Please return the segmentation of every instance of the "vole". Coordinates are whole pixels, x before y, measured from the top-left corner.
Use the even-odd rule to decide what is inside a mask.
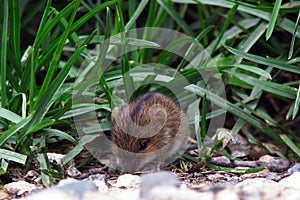
[[[136,172],[151,171],[155,171],[175,160],[178,151],[184,150],[189,132],[188,120],[185,114],[177,104],[170,98],[165,95],[158,92],[149,92],[130,102],[127,106],[115,108],[112,113],[112,151],[115,157],[116,168],[123,171]]]

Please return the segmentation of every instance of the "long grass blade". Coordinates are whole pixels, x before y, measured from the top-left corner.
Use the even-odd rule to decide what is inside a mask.
[[[295,28],[294,29],[292,38],[289,52],[288,59],[291,59],[292,58],[294,49],[295,41],[297,33],[297,29],[299,24],[300,16],[300,11],[299,11],[297,19],[295,24]]]
[[[266,34],[266,40],[268,40],[271,36],[273,32],[277,19],[277,18],[280,8],[282,0],[276,0],[272,13],[270,19],[268,27]]]
[[[6,108],[7,104],[7,96],[6,91],[7,93],[6,79],[7,55],[8,35],[8,27],[9,15],[9,11],[8,0],[4,0],[3,3],[3,15],[1,39],[1,43],[0,52],[1,50],[0,59],[0,78],[1,84],[0,82],[1,94],[1,106],[2,108]]]
[[[239,4],[234,4],[234,5],[230,11],[227,18],[226,19],[226,20],[218,37],[216,42],[213,47],[210,53],[210,56],[212,56],[216,50],[219,45],[221,41],[223,36],[224,36],[225,30],[226,32],[228,28],[232,20],[232,19],[236,12],[238,8]]]
[[[233,48],[226,45],[224,45],[230,52],[238,56],[254,62],[269,66],[271,66],[285,71],[292,72],[298,74],[300,74],[300,68],[296,66],[288,64],[284,62],[275,60],[275,59],[270,58],[266,58],[256,55],[244,52]]]

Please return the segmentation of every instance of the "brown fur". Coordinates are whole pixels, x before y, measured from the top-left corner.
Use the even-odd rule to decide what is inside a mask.
[[[143,155],[142,159],[145,158],[152,153],[157,151],[168,145],[171,145],[164,151],[169,155],[158,155],[162,157],[167,157],[175,152],[185,142],[188,135],[188,122],[185,114],[169,97],[157,92],[151,92],[145,94],[133,101],[123,108],[115,108],[112,114],[113,123],[112,132],[113,136],[112,140],[114,145],[112,150],[116,157],[122,157],[124,163],[124,157],[122,153],[120,153],[120,148],[126,152],[139,153]],[[151,162],[155,159],[149,158],[146,162]],[[155,162],[163,161],[163,158],[153,162]],[[128,159],[127,162],[131,162]],[[156,163],[155,165],[160,165]]]

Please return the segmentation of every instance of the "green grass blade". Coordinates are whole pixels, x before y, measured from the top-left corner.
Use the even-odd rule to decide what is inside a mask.
[[[206,127],[207,119],[206,121],[207,106],[207,102],[206,95],[204,95],[202,100],[201,119],[201,130],[200,128],[201,137],[202,141],[204,141],[206,137]]]
[[[9,110],[2,108],[0,108],[0,117],[8,120],[12,122],[17,124],[18,123],[22,120],[22,119],[23,118],[18,115],[14,113]]]
[[[69,162],[83,150],[84,146],[91,142],[99,136],[97,135],[84,135],[78,143],[69,153],[64,156],[63,160],[63,164],[67,164]]]
[[[139,5],[136,9],[136,10],[133,15],[134,16],[131,16],[129,21],[128,22],[125,26],[125,30],[129,30],[136,21],[139,16],[144,10],[147,5],[149,1],[150,0],[142,0]]]
[[[4,132],[0,137],[0,147],[3,147],[9,138],[19,131],[21,129],[25,127],[30,121],[32,117],[32,115],[30,116],[25,119],[24,119],[14,126]]]
[[[130,66],[128,60],[127,47],[127,43],[125,35],[125,31],[124,20],[122,12],[122,1],[118,1],[117,6],[117,13],[119,25],[121,41],[121,45],[122,57],[121,61],[122,75],[124,80],[124,84],[126,93],[127,100],[131,99],[129,95],[134,91],[134,86],[132,77],[129,74]]]
[[[295,24],[295,28],[294,29],[292,38],[289,52],[288,59],[291,59],[293,55],[294,46],[297,32],[297,30],[300,18],[300,11],[299,11],[297,19]]]
[[[223,167],[211,164],[206,164],[207,167],[220,171],[232,173],[237,174],[242,174],[253,173],[261,171],[266,169],[267,168],[263,166],[252,168],[246,168],[248,169],[240,168],[235,168]]]
[[[247,65],[241,64],[234,64],[233,66],[237,67],[238,68],[243,69],[243,70],[251,72],[260,76],[265,77],[269,79],[272,79],[271,74],[266,71],[254,66]]]
[[[251,34],[245,41],[243,41],[241,45],[239,50],[241,51],[248,52],[257,42],[261,37],[267,28],[267,24],[264,22],[263,22],[259,24]],[[238,58],[240,59],[237,59],[236,63],[240,63],[242,60],[242,58]]]
[[[68,134],[62,131],[54,129],[48,128],[44,129],[42,132],[43,135],[44,133],[46,137],[49,137],[54,136],[59,137],[63,139],[67,140],[73,143],[73,144],[77,144],[77,140],[75,138]]]
[[[1,39],[1,45],[0,49],[1,53],[0,58],[0,78],[1,84],[0,82],[1,96],[1,106],[2,108],[6,108],[7,104],[7,97],[6,76],[6,72],[7,62],[6,64],[7,59],[7,55],[8,35],[8,27],[9,15],[9,11],[8,0],[4,0],[3,3],[3,15]]]
[[[251,61],[265,65],[270,66],[283,70],[291,72],[298,74],[300,74],[300,68],[296,66],[288,64],[285,62],[280,61],[270,58],[266,58],[252,54],[241,51],[233,48],[226,45],[224,45],[226,49],[230,50],[229,51],[237,56],[244,58]]]
[[[37,155],[37,159],[40,165],[40,169],[43,170],[47,169],[45,170],[51,171],[50,163],[46,153],[38,153]],[[42,181],[43,185],[48,186],[52,185],[53,183],[53,178],[42,172]],[[41,138],[41,143],[40,147],[42,148],[46,148],[45,141],[45,137]]]
[[[0,149],[0,158],[8,160],[22,164],[25,164],[26,162],[27,156],[22,154],[21,154],[11,151],[3,149]]]
[[[40,122],[34,125],[30,130],[30,132],[35,132],[39,131],[44,128],[52,125],[56,122],[55,121],[54,119],[45,119]]]
[[[212,56],[216,50],[220,43],[224,35],[225,31],[227,31],[228,28],[232,20],[232,19],[236,12],[238,8],[239,4],[234,4],[234,5],[230,11],[223,26],[218,38],[217,39],[217,40],[212,49],[210,53],[210,56]]]
[[[296,97],[296,92],[298,90],[289,86],[284,85],[268,81],[258,79],[254,77],[245,75],[240,73],[234,73],[234,76],[239,79],[255,87],[259,88],[263,90],[279,96],[291,99],[295,99]]]
[[[300,156],[300,149],[289,137],[285,134],[279,136],[282,138],[282,139],[290,148],[291,149],[296,153],[299,158]]]
[[[10,38],[12,45],[11,45],[15,56],[18,61],[18,66],[15,66],[16,69],[16,67],[21,68],[21,64],[20,62],[21,58],[20,53],[21,53],[20,48],[20,34],[21,26],[20,7],[20,1],[18,0],[11,0],[10,3],[10,8],[11,6],[10,13],[11,13],[10,16]],[[22,69],[19,69],[19,71],[22,71]]]
[[[299,85],[297,94],[296,99],[294,105],[293,114],[292,119],[296,119],[295,118],[298,113],[300,104],[300,85]]]
[[[277,18],[280,8],[282,0],[276,0],[272,13],[270,19],[268,27],[266,34],[266,40],[268,40],[271,36],[275,26],[277,19]]]

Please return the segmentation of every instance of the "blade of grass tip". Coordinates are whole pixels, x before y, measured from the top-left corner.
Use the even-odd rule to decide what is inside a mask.
[[[276,0],[272,13],[270,19],[268,27],[266,34],[266,40],[268,40],[271,36],[275,26],[277,19],[277,18],[280,8],[282,0]]]
[[[8,27],[9,13],[8,0],[4,0],[3,5],[3,11],[2,9],[3,15],[2,27],[1,40],[1,47],[0,52],[1,50],[0,61],[0,73],[1,85],[0,83],[1,91],[1,106],[2,108],[6,108],[7,102],[7,97],[6,90],[7,92],[6,83],[6,77],[7,53],[8,33]]]
[[[77,144],[78,143],[76,139],[70,135],[62,131],[54,129],[48,128],[47,128],[43,130],[42,134],[46,134],[44,135],[48,137],[50,136],[54,136],[62,138],[67,140],[73,143],[73,144]]]
[[[22,154],[7,150],[3,149],[0,149],[0,158],[8,160],[22,164],[25,164],[27,157],[27,156]]]
[[[229,13],[224,24],[217,40],[212,49],[210,53],[210,56],[212,56],[216,50],[219,44],[222,39],[222,36],[223,38],[225,32],[228,28],[230,23],[238,8],[239,4],[236,3],[232,8]]]
[[[297,19],[295,24],[295,28],[294,29],[292,38],[289,52],[288,59],[292,59],[291,58],[293,55],[294,45],[296,37],[297,31],[298,26],[300,17],[300,11],[299,11]]]
[[[297,94],[294,106],[292,119],[295,119],[296,115],[298,114],[300,102],[300,85],[299,85]]]
[[[164,0],[157,0],[157,1],[167,12],[177,23],[189,36],[193,36],[195,35],[193,31],[191,29],[189,25],[183,20],[175,9],[174,10],[173,4],[168,1]]]
[[[281,138],[291,149],[293,151],[297,154],[298,157],[300,157],[300,149],[289,137],[285,134],[279,136],[281,137]]]
[[[8,120],[12,122],[17,124],[18,123],[22,120],[22,119],[23,118],[18,115],[14,113],[9,110],[2,108],[0,108],[0,117]]]
[[[132,16],[131,15],[130,19],[125,26],[125,30],[130,30],[128,29],[132,28],[133,24],[135,23],[137,19],[144,10],[147,5],[149,1],[150,0],[142,0],[136,9],[136,10]]]

